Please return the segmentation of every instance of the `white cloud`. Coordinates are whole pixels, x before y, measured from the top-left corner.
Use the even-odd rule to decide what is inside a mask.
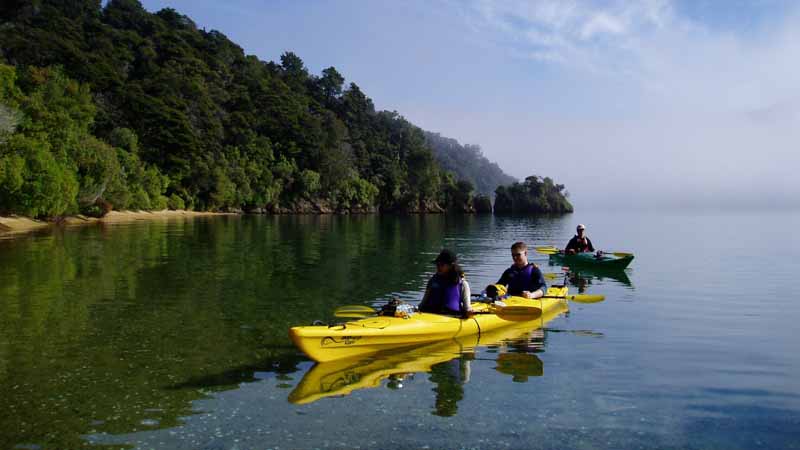
[[[600,12],[595,14],[581,26],[580,35],[581,39],[590,39],[599,34],[624,34],[627,30],[627,25],[623,23],[620,19],[604,12]]]
[[[458,3],[454,4],[476,33],[480,34],[481,38],[493,43],[500,52],[504,49],[516,57],[559,62],[566,65],[597,73],[606,72],[626,75],[630,68],[609,65],[604,53],[620,54],[625,59],[634,58],[629,53],[637,47],[636,42],[641,34],[672,25],[674,17],[670,3],[665,0],[645,0],[634,2],[617,0],[599,5],[595,2],[585,0],[577,1],[539,0],[534,2],[518,1]]]

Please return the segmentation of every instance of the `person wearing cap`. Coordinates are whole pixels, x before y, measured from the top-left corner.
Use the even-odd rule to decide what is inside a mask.
[[[534,264],[529,262],[527,256],[527,245],[523,242],[517,242],[512,245],[511,250],[513,265],[504,271],[499,280],[496,284],[502,285],[507,287],[507,294],[513,296],[519,296],[531,299],[542,297],[547,288],[543,275],[539,268]]]
[[[436,272],[428,282],[423,298],[418,307],[420,311],[439,314],[465,316],[471,311],[470,296],[470,288],[463,271],[458,263],[456,254],[444,248],[433,262],[436,264]]]
[[[595,250],[590,239],[585,234],[585,227],[582,223],[577,226],[577,233],[568,243],[564,251],[567,254],[571,254],[587,252],[594,252]]]

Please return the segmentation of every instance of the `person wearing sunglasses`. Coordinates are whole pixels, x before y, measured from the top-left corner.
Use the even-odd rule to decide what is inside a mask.
[[[587,252],[594,252],[595,250],[590,239],[585,235],[585,227],[583,224],[579,224],[576,230],[576,234],[568,243],[564,252],[567,254],[573,254]]]
[[[418,307],[419,311],[465,317],[471,312],[470,294],[471,295],[469,284],[465,278],[463,270],[457,261],[457,254],[444,248],[433,262],[436,266],[436,273],[432,276],[427,285],[424,296]]]
[[[527,251],[527,245],[523,242],[517,242],[512,245],[511,250],[513,261],[513,265],[505,270],[497,284],[506,286],[508,295],[525,297],[530,299],[542,297],[547,288],[543,275],[539,268],[534,264],[528,262]]]

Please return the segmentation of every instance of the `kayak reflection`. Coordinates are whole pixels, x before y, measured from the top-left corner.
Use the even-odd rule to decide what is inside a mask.
[[[358,389],[379,387],[383,380],[388,379],[387,388],[399,389],[418,372],[430,372],[430,381],[435,382],[436,404],[434,414],[445,416],[457,413],[456,404],[463,396],[463,385],[469,381],[470,365],[478,347],[490,347],[492,352],[487,355],[496,355],[498,372],[511,375],[515,381],[523,381],[529,376],[541,376],[541,361],[533,355],[528,355],[527,362],[518,356],[502,356],[514,352],[520,352],[523,347],[537,352],[541,347],[530,344],[531,337],[538,337],[546,323],[569,309],[565,300],[544,315],[534,320],[522,322],[486,333],[416,347],[377,353],[364,357],[318,363],[309,370],[288,397],[290,403],[307,404],[327,397],[344,396]]]
[[[620,285],[627,287],[633,287],[632,282],[628,275],[627,271],[623,270],[602,270],[581,268],[578,270],[570,267],[570,271],[566,274],[566,278],[568,285],[577,288],[579,294],[585,293],[590,286],[596,281],[612,280]],[[550,265],[555,267],[555,264]]]

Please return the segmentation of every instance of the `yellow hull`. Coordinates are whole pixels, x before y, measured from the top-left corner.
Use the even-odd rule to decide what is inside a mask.
[[[478,314],[471,318],[465,319],[429,313],[417,313],[408,318],[379,316],[346,322],[332,326],[306,326],[292,327],[289,332],[290,337],[294,344],[313,360],[323,362],[355,357],[397,348],[414,347],[426,344],[482,334],[501,328],[520,323],[520,319],[494,314],[494,305],[476,302],[472,307]],[[523,319],[532,323],[546,316],[549,312],[566,306],[565,300],[557,298],[550,298],[530,300],[518,297],[511,297],[503,301],[509,306],[521,306],[539,309]],[[547,296],[567,296],[567,287],[550,287]]]
[[[429,372],[433,366],[457,358],[463,353],[472,352],[476,346],[490,346],[528,335],[568,309],[565,301],[556,301],[546,311],[544,315],[528,321],[511,323],[506,326],[487,332],[414,347],[410,349],[397,350],[359,357],[319,363],[309,370],[288,398],[290,402],[298,404],[310,403],[327,397],[347,395],[356,390],[379,387],[382,381],[392,376],[403,376],[410,373],[421,372]],[[515,353],[500,353],[497,357],[497,371],[511,375],[516,379],[543,374],[541,362],[535,355]]]

